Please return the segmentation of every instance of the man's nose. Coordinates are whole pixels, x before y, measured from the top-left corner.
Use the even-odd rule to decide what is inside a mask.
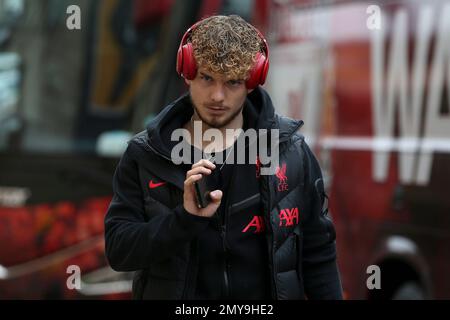
[[[224,100],[225,96],[224,87],[221,83],[218,83],[214,86],[211,98],[214,102],[221,102]]]

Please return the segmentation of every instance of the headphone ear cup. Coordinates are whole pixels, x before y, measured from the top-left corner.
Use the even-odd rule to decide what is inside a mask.
[[[182,50],[183,61],[182,66],[182,72],[185,78],[189,80],[193,80],[195,77],[197,72],[197,68],[196,63],[194,56],[193,47],[191,43],[186,43],[188,44],[183,45]]]
[[[259,84],[262,85],[265,83],[267,76],[269,68],[269,59],[267,59],[263,54],[264,60],[264,64],[262,70],[260,79]]]
[[[181,45],[180,45],[177,52],[176,68],[176,72],[180,75],[182,75],[183,71],[183,49]]]
[[[246,87],[249,89],[253,89],[257,87],[259,85],[264,83],[266,75],[268,70],[268,66],[266,58],[262,53],[258,52],[256,56],[256,61],[254,66],[250,73],[249,79],[246,82]]]

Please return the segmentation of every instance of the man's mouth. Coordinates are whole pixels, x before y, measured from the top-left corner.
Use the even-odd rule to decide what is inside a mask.
[[[210,106],[208,106],[207,108],[209,112],[214,113],[222,113],[226,111],[228,109],[224,107]]]
[[[219,110],[226,109],[226,107],[222,106],[211,105],[207,106],[207,108],[212,109]]]

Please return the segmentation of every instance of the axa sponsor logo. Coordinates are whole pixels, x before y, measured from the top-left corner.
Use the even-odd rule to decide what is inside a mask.
[[[288,227],[296,225],[299,223],[299,211],[297,207],[293,207],[295,208],[290,208],[282,209],[279,214],[279,226],[282,227]]]
[[[287,181],[288,179],[286,175],[286,169],[287,171],[286,163],[282,163],[284,164],[282,166],[277,168],[276,172],[276,176],[278,179],[278,191],[280,192],[289,190],[288,189],[288,185]]]
[[[244,233],[248,232],[253,231],[253,233],[260,233],[264,231],[265,229],[264,220],[262,216],[254,216],[250,222],[242,231]]]

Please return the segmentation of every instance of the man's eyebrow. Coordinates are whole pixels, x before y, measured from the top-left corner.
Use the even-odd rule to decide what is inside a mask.
[[[230,81],[241,82],[245,80],[241,78],[235,79],[237,78],[231,78],[226,81]]]
[[[211,77],[211,76],[203,72],[200,72],[200,73],[202,76]]]

